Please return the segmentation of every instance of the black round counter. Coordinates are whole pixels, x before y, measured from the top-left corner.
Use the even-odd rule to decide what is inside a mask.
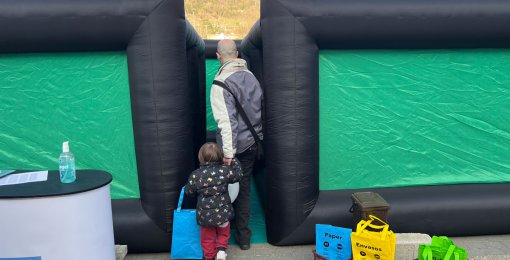
[[[0,187],[0,199],[5,198],[25,198],[53,196],[57,196],[78,193],[96,189],[109,184],[112,180],[112,176],[107,172],[95,170],[76,170],[76,181],[72,183],[61,183],[60,180],[58,171],[49,171],[47,181],[33,182],[29,183],[1,186]],[[25,170],[20,170],[11,174],[22,173],[31,171]]]

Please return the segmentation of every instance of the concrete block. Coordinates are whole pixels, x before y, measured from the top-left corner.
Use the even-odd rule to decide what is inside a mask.
[[[395,259],[402,260],[413,260],[418,258],[418,248],[420,244],[431,244],[431,238],[428,234],[412,233],[396,233],[396,248]]]
[[[116,260],[123,260],[126,256],[128,252],[127,247],[127,245],[115,245],[116,255]]]
[[[508,255],[501,255],[497,256],[481,256],[469,257],[468,255],[468,260],[510,260],[510,256]]]

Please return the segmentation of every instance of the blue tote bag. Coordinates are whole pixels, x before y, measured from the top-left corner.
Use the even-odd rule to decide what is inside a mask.
[[[330,260],[345,260],[350,259],[352,254],[351,247],[351,236],[352,230],[345,228],[322,224],[316,224],[316,253]]]
[[[174,259],[202,259],[203,254],[200,242],[200,228],[196,220],[196,209],[181,209],[184,193],[184,186],[181,190],[177,209],[174,211],[173,230],[172,235],[171,258]]]

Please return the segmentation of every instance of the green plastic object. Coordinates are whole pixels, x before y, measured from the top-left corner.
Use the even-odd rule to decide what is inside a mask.
[[[112,174],[111,193],[112,198],[140,198],[139,192],[131,110],[126,52],[103,52],[99,53],[49,53],[0,55],[0,168],[7,169],[50,170],[58,170],[58,159],[63,141],[70,141],[70,149],[76,157],[76,169],[95,169],[107,171]]]
[[[473,183],[501,183],[510,181],[510,126],[508,120],[510,106],[510,49],[469,49],[465,50],[324,50],[319,52],[319,137],[320,143],[319,176],[320,190],[326,190]]]
[[[468,252],[463,248],[459,247],[454,244],[452,240],[445,236],[433,236],[432,241],[430,245],[426,244],[420,244],[418,250],[418,260],[466,260],[468,256]]]
[[[212,83],[217,72],[221,65],[219,61],[215,59],[206,59],[206,121],[207,131],[216,131],[217,127],[217,125],[214,119],[211,106],[210,103],[210,91],[212,84]]]

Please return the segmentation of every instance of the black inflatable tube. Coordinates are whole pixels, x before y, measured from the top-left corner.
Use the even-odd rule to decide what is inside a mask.
[[[187,49],[193,48],[197,48],[198,55],[202,55],[205,51],[205,43],[188,20],[186,20],[186,45]]]
[[[315,207],[308,217],[295,229],[278,244],[285,245],[306,244],[315,242],[315,224],[324,223],[350,228],[354,226],[352,214],[348,211],[352,205],[351,194],[355,192],[370,191],[379,193],[391,206],[388,217],[392,231],[402,233],[424,233],[432,235],[465,236],[500,234],[510,234],[510,225],[506,222],[510,217],[510,201],[506,195],[510,188],[510,184],[504,184],[469,184],[457,185],[423,186],[399,188],[366,189],[352,190],[320,191]]]
[[[327,223],[351,227],[352,216],[348,211],[351,205],[350,194],[358,190],[319,191],[318,180],[319,176],[318,81],[318,49],[379,48],[486,48],[510,47],[510,5],[500,0],[478,1],[467,0],[439,1],[418,1],[408,2],[397,0],[379,2],[371,0],[321,0],[312,2],[303,0],[261,0],[261,6],[262,64],[265,89],[266,121],[265,145],[267,158],[266,165],[266,194],[267,198],[266,219],[268,241],[275,245],[289,245],[314,243],[315,223]],[[382,194],[392,206],[389,217],[392,228],[397,232],[419,232],[446,235],[474,235],[510,233],[510,227],[506,220],[510,215],[510,205],[508,201],[508,184],[467,184],[400,188],[371,189]]]
[[[243,57],[250,57],[251,55],[250,50],[262,50],[262,42],[261,33],[260,20],[257,20],[252,27],[249,32],[241,42],[240,47],[241,52]]]
[[[206,40],[208,39],[204,40],[205,44],[205,55],[206,59],[217,59],[216,54],[216,52],[218,40]]]
[[[293,1],[281,0],[266,6],[264,16],[281,17],[276,9],[283,9],[301,24],[320,49],[334,49],[351,48],[355,49],[368,48],[487,48],[509,47],[510,43],[510,19],[508,15],[510,11],[510,6],[507,1],[501,0],[478,1],[472,0],[457,0],[443,1],[439,0],[401,1],[396,0],[379,2],[370,0],[359,1],[353,0],[321,0],[313,4],[303,0]]]
[[[180,190],[188,174],[195,168],[195,162],[197,142],[203,142],[203,138],[196,137],[194,115],[198,100],[196,96],[201,82],[196,75],[202,73],[196,65],[204,60],[200,56],[200,38],[186,27],[183,1],[157,0],[105,0],[99,1],[77,0],[70,2],[66,0],[28,0],[23,1],[9,0],[0,2],[0,53],[108,51],[125,50],[127,54],[133,125],[140,193],[140,199],[113,200],[113,217],[116,244],[127,244],[130,252],[146,252],[169,251],[173,216]],[[186,38],[195,40],[191,43],[186,43]]]
[[[171,237],[168,232],[163,231],[152,219],[148,217],[142,205],[142,201],[139,199],[117,199],[112,200],[112,204],[114,231],[115,240],[116,244],[127,245],[129,253],[152,252],[161,252],[170,250],[171,241]]]
[[[262,37],[261,33],[260,20],[257,20],[254,24],[247,36],[243,39],[240,45],[240,51],[241,55],[248,63],[251,71],[257,78],[261,84],[261,87],[264,89],[263,65],[262,52]]]
[[[188,86],[192,92],[192,96],[196,98],[194,102],[194,106],[191,108],[193,128],[194,132],[193,133],[193,156],[195,159],[201,146],[205,142],[206,134],[206,97],[205,84],[206,80],[205,75],[205,58],[204,54],[205,48],[205,44],[195,31],[193,30],[197,44],[187,48],[186,53],[187,58]],[[189,205],[185,203],[183,206],[195,208],[197,204]],[[198,167],[198,160],[195,160],[195,168]],[[182,181],[183,184],[187,181],[187,175]]]

